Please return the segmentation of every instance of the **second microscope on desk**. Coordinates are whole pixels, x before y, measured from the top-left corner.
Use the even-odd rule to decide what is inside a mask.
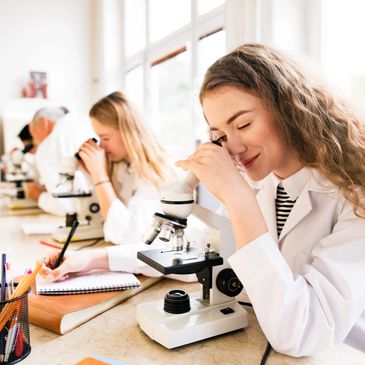
[[[196,273],[199,282],[202,286],[202,291],[191,295],[181,290],[173,290],[166,294],[165,299],[137,305],[137,320],[142,330],[152,338],[167,348],[173,348],[229,332],[241,329],[247,326],[247,313],[235,299],[243,288],[241,283],[226,261],[228,257],[235,252],[236,246],[230,223],[228,219],[194,203],[194,191],[199,181],[191,173],[181,182],[168,185],[162,192],[161,203],[164,214],[155,213],[153,223],[146,233],[144,239],[145,243],[150,244],[157,236],[166,243],[172,242],[163,249],[157,249],[138,252],[137,258],[164,274],[187,274]],[[187,226],[187,218],[190,214],[194,215],[209,227],[211,235],[203,250],[184,242],[184,230]]]
[[[63,162],[63,167],[60,173],[60,180],[57,186],[57,191],[52,194],[55,198],[61,199],[72,198],[75,202],[75,211],[72,213],[67,213],[66,216],[65,226],[57,228],[52,234],[52,238],[59,242],[65,242],[70,230],[70,228],[75,220],[79,221],[79,225],[77,231],[73,236],[72,241],[78,241],[104,238],[102,219],[100,211],[100,206],[96,197],[91,188],[92,185],[87,176],[82,170],[76,154]]]

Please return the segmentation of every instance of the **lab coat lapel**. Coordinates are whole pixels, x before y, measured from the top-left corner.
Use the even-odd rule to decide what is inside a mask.
[[[276,188],[270,176],[267,181],[263,185],[257,195],[257,200],[260,207],[269,231],[276,242],[277,242],[277,236],[276,213],[275,200],[276,192]]]
[[[284,238],[287,233],[291,230],[301,221],[307,216],[312,209],[312,204],[309,191],[306,188],[299,196],[290,213],[281,233],[279,238],[279,242]]]

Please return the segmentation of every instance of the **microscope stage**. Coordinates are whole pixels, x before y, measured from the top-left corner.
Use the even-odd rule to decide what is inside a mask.
[[[197,298],[199,296],[196,292],[190,299],[191,311],[180,314],[171,314],[164,311],[164,300],[159,300],[147,303],[142,303],[137,305],[137,321],[142,330],[152,339],[169,349],[181,346],[198,341],[247,327],[248,323],[247,314],[246,310],[235,300],[214,305],[201,304]]]
[[[81,192],[75,191],[77,192],[71,191],[73,192],[65,192],[57,193],[53,193],[52,196],[56,198],[75,198],[82,197],[80,198],[90,197],[92,196],[91,192]]]
[[[199,272],[206,268],[223,264],[223,259],[217,252],[210,252],[206,254],[196,248],[192,248],[188,251],[184,250],[182,251],[178,251],[166,248],[167,249],[156,249],[137,252],[137,258],[154,268],[163,274],[187,274]]]
[[[82,241],[87,240],[100,239],[104,237],[103,227],[100,225],[96,225],[80,224],[70,242]],[[52,234],[52,239],[58,242],[63,243],[65,242],[68,236],[70,231],[70,227],[58,227]]]

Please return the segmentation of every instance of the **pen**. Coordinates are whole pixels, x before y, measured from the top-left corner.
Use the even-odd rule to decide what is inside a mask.
[[[53,269],[56,269],[60,264],[63,258],[68,246],[71,241],[72,237],[74,234],[79,223],[77,220],[75,220],[72,225],[71,229],[64,245],[57,259],[55,265],[54,263]]]
[[[1,302],[4,302],[6,299],[6,254],[4,253],[2,254],[1,271]]]
[[[4,253],[2,254],[1,269],[1,294],[0,301],[4,303],[6,299],[6,254]],[[1,331],[0,334],[0,348],[1,358],[4,359],[6,347],[5,340],[5,331]],[[1,306],[1,312],[3,308]]]
[[[15,312],[13,317],[12,317],[8,331],[6,342],[5,358],[5,362],[9,360],[10,353],[14,351],[17,333],[18,333],[18,325],[19,327],[18,319],[19,305],[16,310],[13,312]]]
[[[8,261],[6,264],[6,270],[8,273],[7,278],[8,276],[8,298],[11,298],[11,296],[14,291],[14,284],[12,272],[11,265]]]

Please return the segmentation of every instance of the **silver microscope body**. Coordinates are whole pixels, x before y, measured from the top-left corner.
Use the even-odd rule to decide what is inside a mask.
[[[198,282],[202,285],[201,292],[189,295],[181,290],[173,290],[166,294],[165,299],[137,305],[137,320],[141,328],[145,332],[153,339],[167,348],[173,348],[229,332],[241,329],[247,326],[247,313],[235,299],[242,289],[242,285],[226,260],[236,249],[230,223],[228,219],[194,203],[194,191],[198,181],[193,174],[188,174],[186,178],[181,182],[171,184],[162,192],[161,203],[165,214],[155,213],[153,222],[143,238],[146,244],[150,244],[158,236],[163,241],[172,243],[164,249],[157,249],[138,252],[137,257],[163,274],[197,274]],[[194,215],[210,228],[210,234],[209,241],[201,249],[188,242],[184,243],[184,230],[187,226],[187,218],[190,214]]]
[[[53,192],[53,197],[60,199],[65,199],[70,198],[74,200],[75,204],[75,211],[66,214],[65,221],[65,226],[59,227],[52,233],[52,238],[59,242],[65,242],[69,233],[70,228],[75,220],[79,220],[79,226],[71,241],[78,241],[104,238],[102,219],[100,212],[100,206],[97,199],[92,190],[92,185],[87,176],[86,172],[83,172],[77,159],[73,155],[70,158],[63,161],[62,171],[60,173],[60,178],[56,192]]]

